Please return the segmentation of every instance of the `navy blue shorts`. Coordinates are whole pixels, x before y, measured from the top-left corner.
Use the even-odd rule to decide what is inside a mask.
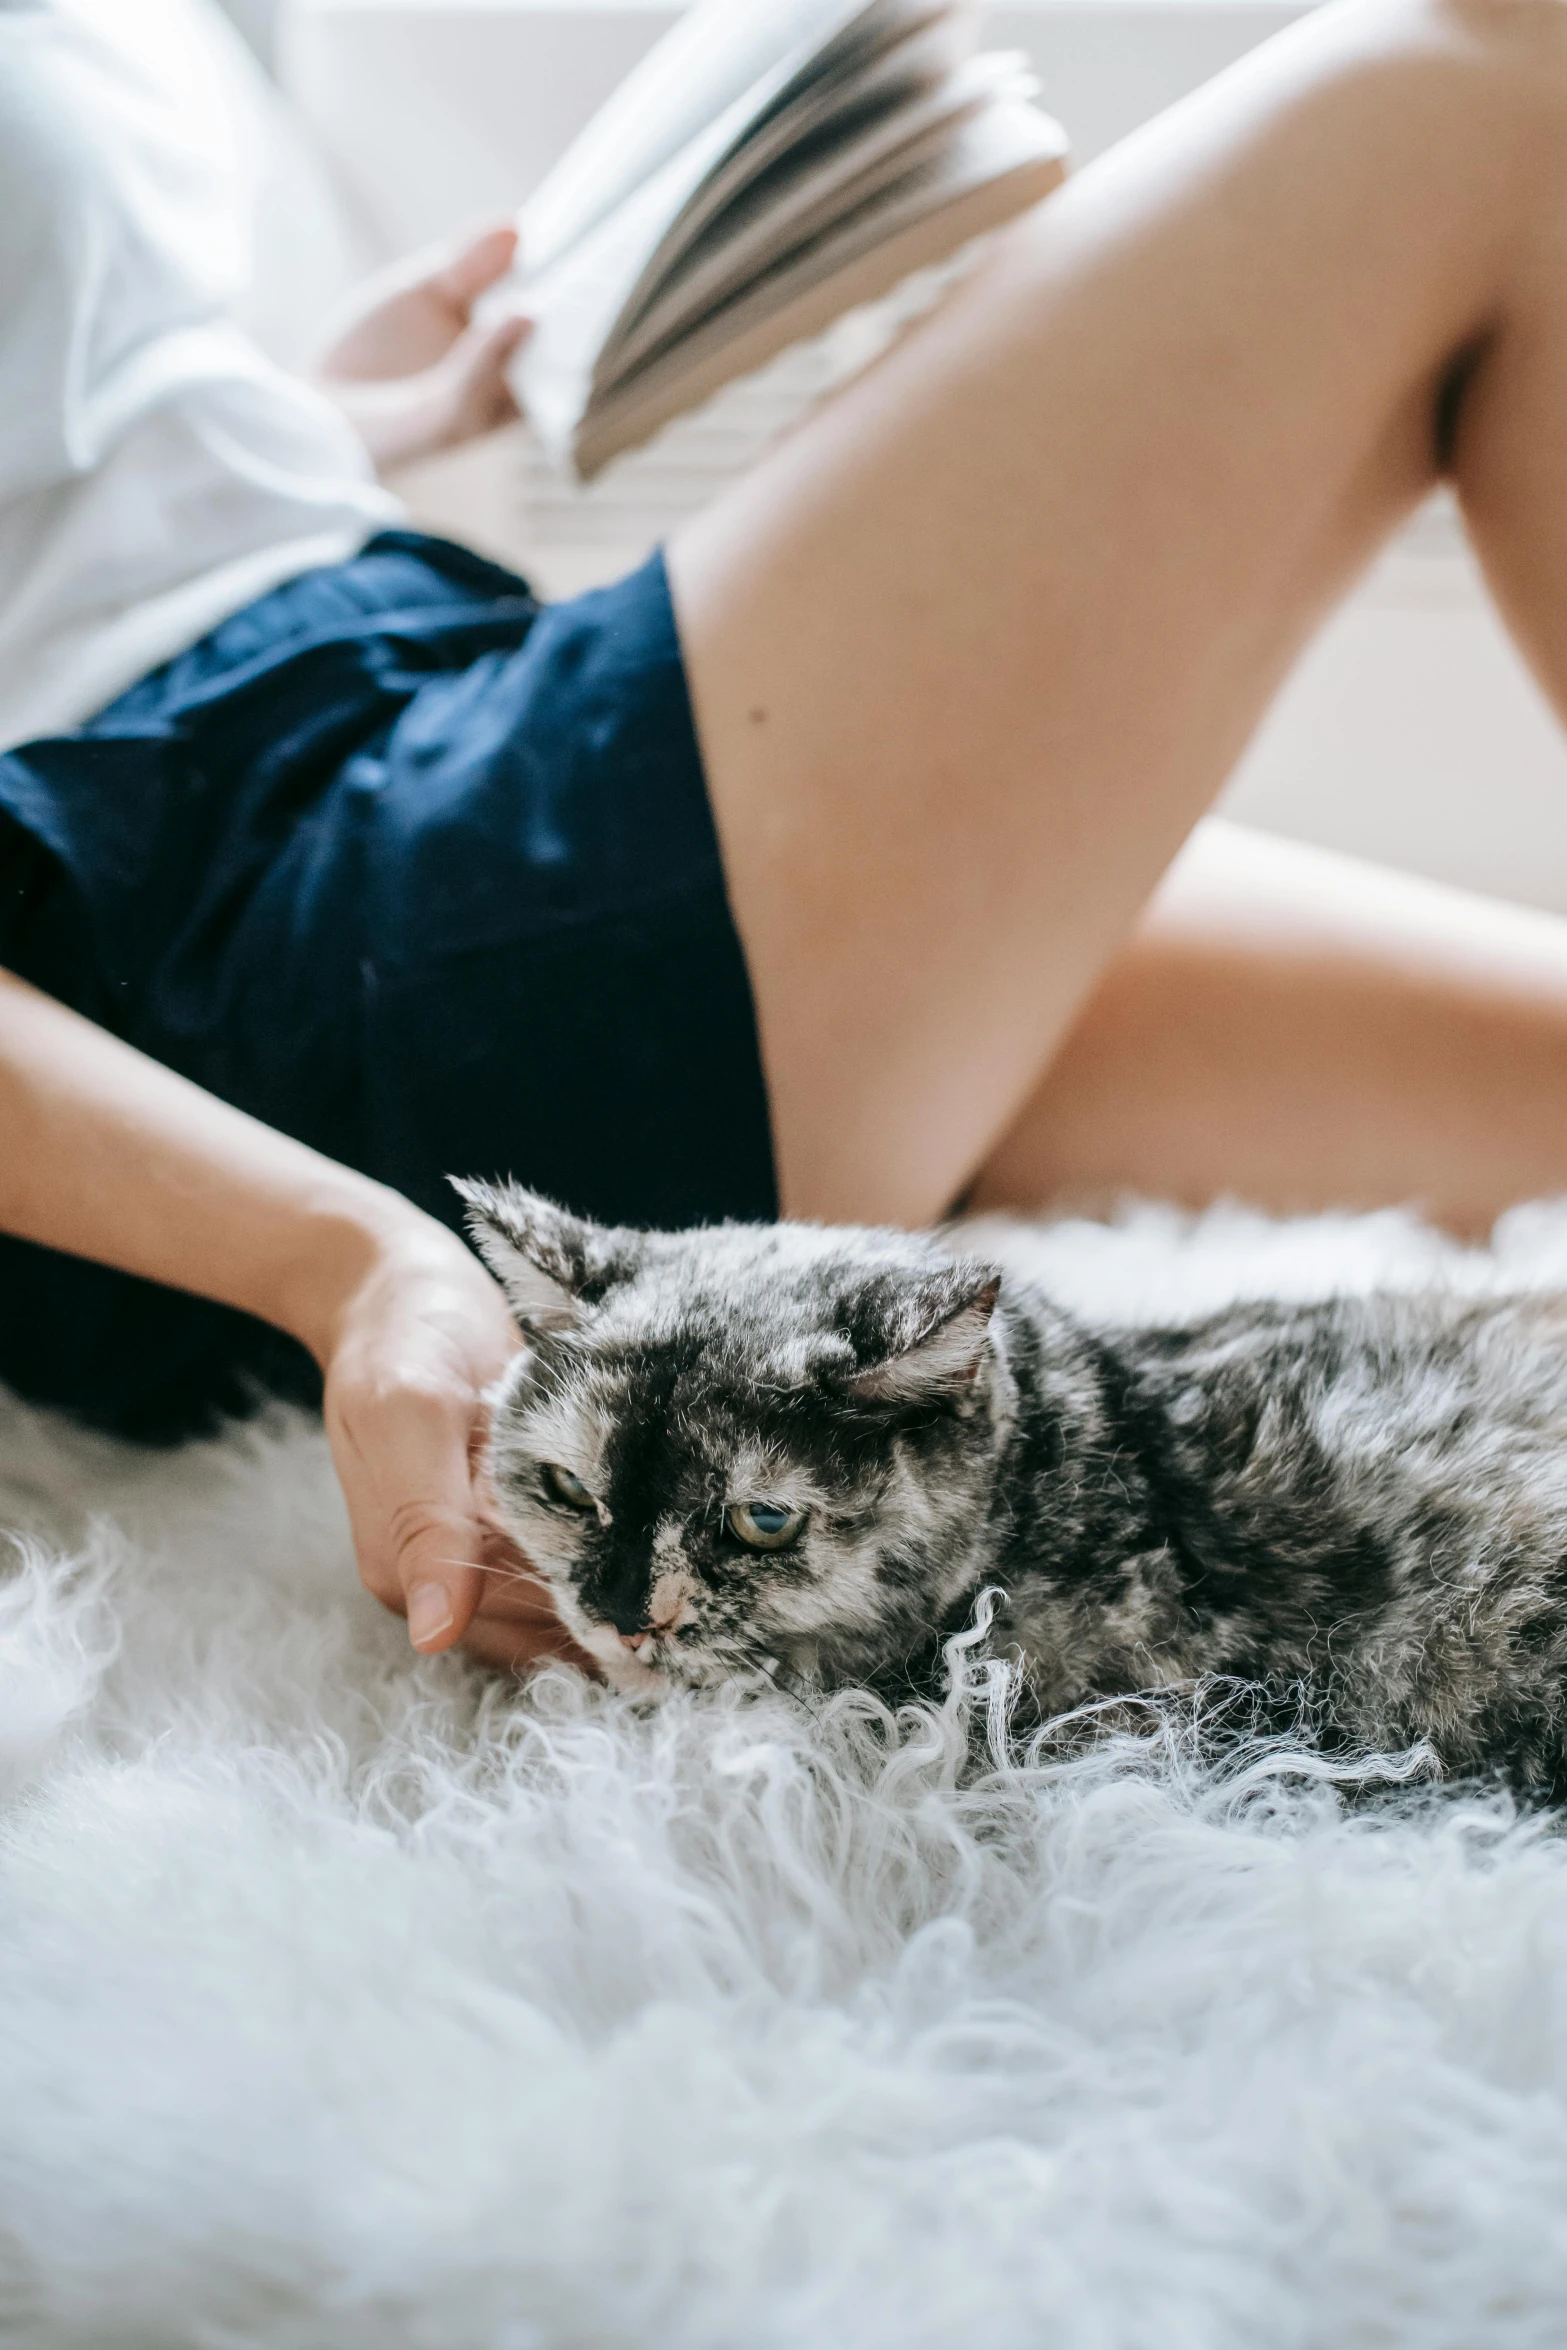
[[[541,608],[522,581],[462,549],[411,533],[385,533],[351,561],[295,579],[233,617],[76,732],[0,755],[0,962],[222,1098],[460,1224],[448,1173],[515,1177],[602,1219],[662,1227],[777,1214],[766,1095],[747,971],[731,917],[661,558],[609,589]],[[0,1376],[24,1393],[132,1435],[167,1440],[243,1408],[262,1390],[312,1396],[314,1370],[293,1342],[233,1311],[17,1241],[0,1240]]]

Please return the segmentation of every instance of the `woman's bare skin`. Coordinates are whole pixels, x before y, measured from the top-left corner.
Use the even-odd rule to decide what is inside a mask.
[[[1197,1199],[1228,1189],[1280,1208],[1412,1198],[1465,1225],[1567,1180],[1567,923],[1475,911],[1459,896],[1363,871],[1347,904],[1325,861],[1212,834],[1159,883],[1225,779],[1302,643],[1394,524],[1449,469],[1499,599],[1559,707],[1567,709],[1567,11],[1558,0],[1336,0],[1102,159],[1012,231],[971,286],[674,542],[671,567],[714,802],[759,1007],[786,1211],[811,1216],[929,1221],[969,1187],[987,1205],[1140,1187]]]

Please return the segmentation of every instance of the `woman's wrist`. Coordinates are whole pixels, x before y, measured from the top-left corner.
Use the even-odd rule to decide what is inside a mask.
[[[304,1345],[324,1372],[330,1364],[355,1301],[388,1275],[404,1277],[451,1267],[453,1252],[466,1256],[461,1243],[446,1228],[394,1192],[367,1179],[349,1178],[345,1183],[329,1185],[301,1207],[295,1229],[272,1278],[270,1298],[257,1310]]]

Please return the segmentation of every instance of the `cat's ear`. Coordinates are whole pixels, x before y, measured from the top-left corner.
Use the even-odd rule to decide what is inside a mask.
[[[885,1335],[889,1342],[886,1354],[849,1377],[846,1392],[866,1402],[903,1406],[960,1400],[975,1388],[984,1359],[990,1326],[1000,1292],[1001,1276],[988,1268],[958,1265],[906,1296]]]
[[[468,1209],[467,1224],[475,1245],[503,1288],[519,1322],[526,1331],[541,1332],[569,1324],[581,1305],[597,1303],[611,1287],[637,1270],[642,1236],[623,1229],[603,1227],[575,1216],[516,1183],[497,1185],[454,1177],[449,1179]]]

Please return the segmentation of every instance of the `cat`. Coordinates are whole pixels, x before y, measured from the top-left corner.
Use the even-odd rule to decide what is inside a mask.
[[[599,1227],[515,1186],[460,1183],[475,1242],[509,1295],[526,1343],[494,1399],[489,1467],[504,1523],[549,1585],[564,1624],[618,1688],[651,1690],[759,1674],[794,1688],[935,1689],[943,1641],[967,1622],[982,1588],[999,1586],[991,1646],[1018,1656],[1040,1721],[1093,1701],[1231,1676],[1308,1704],[1327,1743],[1383,1752],[1422,1743],[1448,1774],[1498,1773],[1546,1797],[1567,1797],[1567,1300],[1542,1295],[1468,1301],[1439,1292],[1241,1305],[1181,1327],[1097,1329],[1066,1313],[1019,1275],[908,1232],[782,1224],[663,1234]]]

